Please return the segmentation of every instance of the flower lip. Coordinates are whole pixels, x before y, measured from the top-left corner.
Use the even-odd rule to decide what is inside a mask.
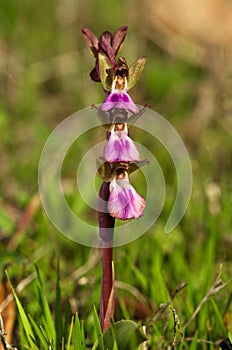
[[[110,184],[110,194],[108,202],[108,208],[109,214],[113,217],[123,220],[128,220],[134,218],[138,218],[143,215],[143,213],[146,203],[145,199],[139,195],[131,184],[130,184],[127,171],[119,168],[116,173],[115,177],[113,179]]]
[[[124,109],[129,111],[135,114],[139,112],[139,109],[135,104],[131,98],[126,91],[127,91],[127,79],[126,77],[122,78],[121,76],[116,76],[112,83],[111,92],[106,98],[104,102],[102,104],[100,108],[101,110],[106,112],[113,109]]]
[[[108,141],[104,149],[103,155],[106,160],[111,163],[114,162],[121,162],[140,161],[140,155],[137,148],[132,140],[128,135],[128,128],[127,123],[123,124],[113,124],[112,127],[110,136]]]
[[[135,104],[129,95],[125,92],[126,93],[118,92],[112,92],[106,97],[105,101],[101,104],[100,109],[105,112],[109,111],[113,109],[124,109],[133,113],[134,114],[135,114],[139,113],[139,109]]]

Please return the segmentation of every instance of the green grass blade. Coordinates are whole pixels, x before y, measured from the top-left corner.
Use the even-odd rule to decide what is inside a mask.
[[[86,349],[85,332],[84,331],[84,322],[82,319],[81,326],[82,339],[83,343],[83,349]]]
[[[189,348],[189,350],[197,350],[197,349],[198,341],[197,343],[198,337],[198,333],[196,332]]]
[[[40,326],[40,328],[41,332],[44,337],[44,338],[46,341],[48,345],[49,343],[50,349],[54,349],[54,347],[51,339],[49,338],[48,337],[47,331],[43,328],[45,327]]]
[[[67,343],[70,329],[70,321],[72,318],[71,308],[69,303],[68,302],[65,310],[65,318],[64,322],[63,331],[64,344],[66,344]]]
[[[48,344],[44,335],[41,329],[33,319],[30,314],[29,316],[28,314],[28,317],[32,326],[34,329],[35,333],[37,336],[40,342],[44,349],[48,347]]]
[[[229,295],[228,300],[225,307],[223,311],[223,315],[225,315],[229,309],[232,302],[232,290]]]
[[[96,309],[95,305],[94,304],[93,309],[94,321],[95,329],[97,333],[98,345],[99,345],[98,349],[100,350],[104,350],[104,346],[103,335],[101,329],[100,323]]]
[[[112,350],[118,350],[118,348],[116,338],[115,330],[113,322],[111,320],[111,329],[113,340],[113,346]]]
[[[137,279],[145,291],[147,289],[148,281],[146,277],[141,271],[142,270],[138,269],[132,260],[128,255],[127,257],[128,265],[134,273],[135,275],[136,281]]]
[[[228,333],[228,337],[231,343],[232,343],[232,334],[230,333]]]
[[[84,339],[82,330],[78,315],[76,312],[74,324],[73,336],[73,340],[74,350],[85,350],[85,339]]]
[[[70,328],[68,336],[68,338],[66,346],[66,350],[71,350],[71,341],[73,333],[74,319],[74,317],[72,317]]]
[[[131,318],[130,316],[124,300],[125,299],[121,297],[120,299],[119,297],[119,301],[120,307],[122,311],[123,319],[125,319],[129,320]]]
[[[56,342],[56,350],[60,350],[60,349],[62,342],[62,338],[64,337],[63,332],[62,312],[61,307],[61,298],[60,279],[59,262],[58,260],[57,269],[57,274],[56,289],[56,293],[55,312],[55,322]]]
[[[32,329],[28,318],[17,295],[11,283],[7,271],[6,274],[11,287],[13,295],[15,299],[16,304],[18,309],[19,315],[21,319],[22,324],[27,340],[32,350],[37,350],[38,348],[35,344],[35,337]]]
[[[38,296],[41,307],[42,315],[43,325],[47,334],[47,336],[51,343],[55,345],[56,341],[55,328],[51,312],[49,306],[46,296],[44,292],[43,285],[38,267],[36,266],[35,266],[38,279],[37,280],[37,286],[36,284]]]
[[[217,317],[217,319],[220,325],[220,327],[225,337],[227,334],[224,323],[224,321],[220,312],[216,303],[214,299],[212,297],[211,302],[212,304],[216,315]]]
[[[18,328],[19,338],[19,344],[28,344],[28,343],[24,329],[22,322],[20,317],[18,317],[18,322],[19,330]]]
[[[78,314],[76,313],[74,322],[73,339],[74,350],[80,350],[79,342],[81,335],[80,328],[80,324]]]

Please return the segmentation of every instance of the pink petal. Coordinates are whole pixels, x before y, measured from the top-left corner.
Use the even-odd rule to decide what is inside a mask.
[[[126,220],[134,218],[139,218],[143,213],[144,207],[145,209],[146,202],[143,197],[140,196],[129,182],[127,175],[127,179],[115,179],[111,181],[110,188],[110,195],[108,201],[108,210],[111,216],[122,220]]]
[[[124,160],[125,161],[139,161],[140,159],[140,155],[137,149],[137,148],[131,138],[127,135],[122,139],[121,138],[123,154],[122,157]]]
[[[103,111],[108,111],[112,109],[126,109],[130,111],[135,114],[139,112],[139,108],[135,105],[131,98],[126,92],[122,93],[116,92],[118,91],[113,91],[107,96],[105,100],[102,104],[100,108]]]
[[[131,138],[127,135],[127,131],[116,131],[112,130],[111,133],[110,137],[105,147],[103,155],[105,159],[109,162],[126,161],[124,162],[135,161],[139,161],[140,159],[140,155],[137,149],[137,148]]]

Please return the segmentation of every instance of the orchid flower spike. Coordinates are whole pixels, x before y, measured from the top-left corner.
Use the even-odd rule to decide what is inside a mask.
[[[146,203],[145,199],[139,195],[129,181],[128,173],[124,170],[120,169],[122,170],[116,174],[112,180],[110,184],[109,191],[110,189],[110,195],[108,201],[108,211],[111,216],[122,220],[126,220],[134,218],[138,218],[143,215],[143,213]]]
[[[140,155],[137,148],[132,140],[128,135],[128,127],[127,123],[117,124],[112,124],[112,127],[109,139],[106,145],[104,150],[103,157],[109,162],[121,162],[140,161]]]

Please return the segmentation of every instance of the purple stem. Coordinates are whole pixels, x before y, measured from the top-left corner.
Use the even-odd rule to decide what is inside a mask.
[[[99,198],[103,200],[100,200],[98,206],[99,233],[102,240],[102,273],[101,290],[100,313],[100,318],[101,328],[103,332],[110,327],[110,321],[114,314],[114,286],[112,265],[113,257],[113,239],[115,219],[109,215],[107,208],[107,204],[110,192],[109,191],[109,183],[103,182],[99,192]]]

